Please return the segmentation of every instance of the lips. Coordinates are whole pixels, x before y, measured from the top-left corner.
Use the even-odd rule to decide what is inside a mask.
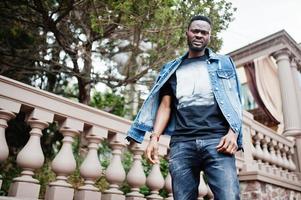
[[[197,46],[199,46],[203,45],[203,42],[201,41],[193,41],[192,43]]]

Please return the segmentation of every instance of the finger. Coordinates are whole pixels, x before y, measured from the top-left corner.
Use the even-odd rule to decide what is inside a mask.
[[[217,151],[222,152],[224,152],[227,148],[229,144],[229,141],[225,139],[224,143],[223,144],[220,148],[217,149]]]
[[[224,142],[225,142],[225,138],[223,137],[222,137],[219,143],[216,147],[217,149],[223,146]]]
[[[235,146],[231,149],[231,154],[235,154],[237,151],[237,147],[238,149],[237,145],[233,145]]]
[[[231,154],[232,150],[234,146],[234,145],[231,141],[225,150],[225,153],[227,153]]]
[[[147,151],[146,151],[148,162],[149,160],[152,164],[154,162],[152,158],[152,152],[151,148],[147,148]]]
[[[150,152],[148,147],[145,152],[145,154],[148,161],[150,158]]]
[[[159,158],[159,149],[157,145],[155,145],[153,151],[153,155],[155,160],[157,161]]]
[[[153,156],[153,160],[156,162],[154,163],[159,163],[159,156],[158,149],[154,149]]]

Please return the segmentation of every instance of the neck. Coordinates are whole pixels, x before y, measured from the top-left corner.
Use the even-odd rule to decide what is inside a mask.
[[[188,58],[200,57],[201,56],[205,55],[205,49],[201,50],[203,51],[195,51],[189,50],[188,54]]]

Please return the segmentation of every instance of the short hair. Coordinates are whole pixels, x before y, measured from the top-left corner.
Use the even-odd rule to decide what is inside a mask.
[[[208,17],[200,15],[199,15],[192,17],[190,20],[187,28],[189,29],[192,22],[198,20],[205,21],[209,23],[210,25],[211,26],[212,26],[212,22],[211,21]]]

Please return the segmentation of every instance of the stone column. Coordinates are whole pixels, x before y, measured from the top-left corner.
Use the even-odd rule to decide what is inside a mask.
[[[131,142],[130,146],[129,146],[132,153],[133,153],[133,157],[134,161],[132,166],[130,170],[127,175],[127,182],[130,186],[131,188],[131,192],[126,195],[126,200],[145,200],[144,195],[140,193],[139,194],[140,187],[144,185],[146,181],[146,177],[143,168],[141,160],[142,160],[142,156],[146,147],[145,143],[140,144],[133,142]]]
[[[256,166],[254,158],[255,152],[256,154],[255,148],[253,144],[254,143],[252,139],[255,135],[256,134],[254,129],[252,129],[252,124],[254,119],[252,114],[247,112],[244,112],[243,115],[244,120],[242,126],[243,138],[244,154],[243,152],[244,160],[244,164],[242,172],[243,171],[252,171],[256,170]]]
[[[280,83],[282,100],[282,106],[284,117],[284,136],[292,136],[296,137],[296,154],[297,164],[300,172],[301,164],[301,149],[301,120],[300,105],[298,105],[299,91],[295,89],[297,88],[296,81],[296,69],[296,64],[293,60],[290,64],[289,54],[288,50],[283,50],[276,52],[273,56],[275,57],[278,67],[278,74]]]
[[[89,135],[85,137],[88,141],[89,145],[88,144],[88,149],[89,149],[86,157],[83,163],[81,164],[80,171],[81,176],[84,178],[84,186],[79,186],[77,194],[76,192],[75,200],[100,200],[101,198],[101,193],[100,193],[98,188],[94,186],[95,180],[99,178],[100,177],[102,173],[101,164],[100,164],[98,156],[97,151],[99,147],[99,144],[102,139],[101,137],[93,135]]]
[[[4,162],[7,158],[9,155],[9,151],[5,135],[5,131],[8,126],[7,122],[13,118],[15,117],[15,113],[18,113],[21,107],[21,104],[14,101],[8,100],[10,99],[5,99],[5,97],[0,97],[0,163]],[[2,186],[2,177],[0,173],[0,190]]]
[[[98,153],[97,151],[99,147],[99,143],[104,139],[102,138],[107,138],[108,132],[108,130],[101,127],[95,126],[87,127],[89,126],[85,127],[85,140],[87,140],[88,146],[88,151],[86,155],[85,159],[81,165],[80,170],[81,177],[83,177],[85,181],[84,180],[84,185],[79,187],[75,195],[75,200],[100,200],[101,198],[101,193],[98,188],[94,185],[96,180],[102,175],[102,168],[99,159]]]
[[[15,117],[15,114],[11,112],[4,110],[0,110],[0,163],[4,162],[7,158],[9,154],[9,151],[5,136],[5,131],[8,126],[7,122],[11,119]],[[0,188],[1,190],[2,182],[2,177],[0,173]]]
[[[42,135],[42,130],[48,127],[48,123],[52,122],[54,114],[40,109],[34,109],[31,113],[27,118],[27,122],[32,129],[30,132],[30,137],[27,143],[24,147],[18,154],[17,159],[17,163],[22,169],[21,175],[18,177],[13,179],[13,183],[9,190],[9,196],[12,196],[22,198],[33,198],[37,199],[39,197],[40,185],[38,180],[33,177],[35,171],[43,166],[44,162],[44,157],[41,145],[40,139]]]
[[[164,188],[166,189],[168,193],[168,197],[164,199],[167,200],[174,200],[173,196],[172,185],[172,180],[171,175],[169,170],[168,173],[166,177],[165,178]],[[166,156],[165,154],[164,158],[169,161],[170,157],[170,149],[167,149]]]
[[[282,108],[284,116],[284,130],[283,135],[288,136],[292,136],[301,134],[300,115],[298,111],[298,104],[295,87],[294,78],[292,72],[290,60],[290,54],[288,50],[287,49],[283,49],[274,53],[273,56],[276,60],[276,62],[278,66],[278,73],[280,85],[282,101]]]
[[[73,154],[72,148],[72,144],[74,140],[79,134],[83,129],[83,122],[73,119],[67,118],[64,122],[60,129],[60,131],[64,137],[62,141],[63,143],[61,149],[52,162],[51,167],[54,172],[55,172],[56,176],[56,180],[50,183],[47,188],[45,196],[45,200],[58,200],[56,199],[72,200],[74,196],[74,189],[71,184],[67,182],[67,178],[75,171],[76,167],[76,161]]]
[[[146,180],[146,184],[150,189],[150,195],[146,196],[147,200],[160,200],[164,198],[159,195],[159,190],[163,188],[165,184],[165,181],[160,169],[160,163],[157,163],[153,165],[151,170]],[[170,140],[170,137],[165,137],[164,135],[160,137],[159,144],[158,155],[159,153],[159,158],[167,156],[168,148]],[[147,138],[150,136],[148,135],[145,137]]]
[[[8,126],[7,122],[11,119],[15,117],[15,114],[11,112],[3,110],[0,110],[0,162],[2,162],[6,160],[9,154],[9,151],[8,146],[6,140],[5,134],[5,130]]]
[[[150,195],[147,196],[147,199],[150,200],[160,200],[164,198],[159,195],[159,190],[164,187],[164,185],[165,181],[160,169],[160,163],[157,163],[153,165],[151,170],[148,176],[146,181],[146,185],[150,188]]]
[[[109,145],[112,149],[112,153],[113,155],[109,165],[105,173],[106,178],[109,183],[109,188],[103,192],[101,199],[104,200],[125,200],[125,197],[123,193],[119,188],[121,184],[122,184],[126,177],[126,173],[122,165],[121,158],[122,151],[126,145],[125,143],[124,136],[123,134],[115,133],[111,133],[113,134],[109,134]]]
[[[297,64],[296,59],[292,59],[291,63],[292,69],[293,78],[294,80],[294,84],[296,88],[295,89],[297,98],[297,102],[299,102],[298,106],[299,110],[299,116],[301,116],[301,103],[300,105],[301,99],[301,74],[298,70],[297,68],[298,68]],[[301,118],[299,118],[299,121],[301,125]]]
[[[172,190],[172,181],[170,172],[168,172],[168,174],[165,179],[165,183],[164,187],[165,187],[168,193],[168,197],[164,199],[167,200],[174,200]]]
[[[301,75],[297,68],[297,64],[295,59],[293,59],[291,63],[292,68],[292,72],[296,89],[297,101],[298,102],[299,102],[298,106],[299,110],[299,116],[301,116],[301,80],[300,81]],[[298,137],[297,135],[295,138],[296,142],[296,152],[295,150],[296,158],[296,162],[298,171],[301,178],[301,132]],[[299,122],[301,125],[301,117],[299,118]]]

